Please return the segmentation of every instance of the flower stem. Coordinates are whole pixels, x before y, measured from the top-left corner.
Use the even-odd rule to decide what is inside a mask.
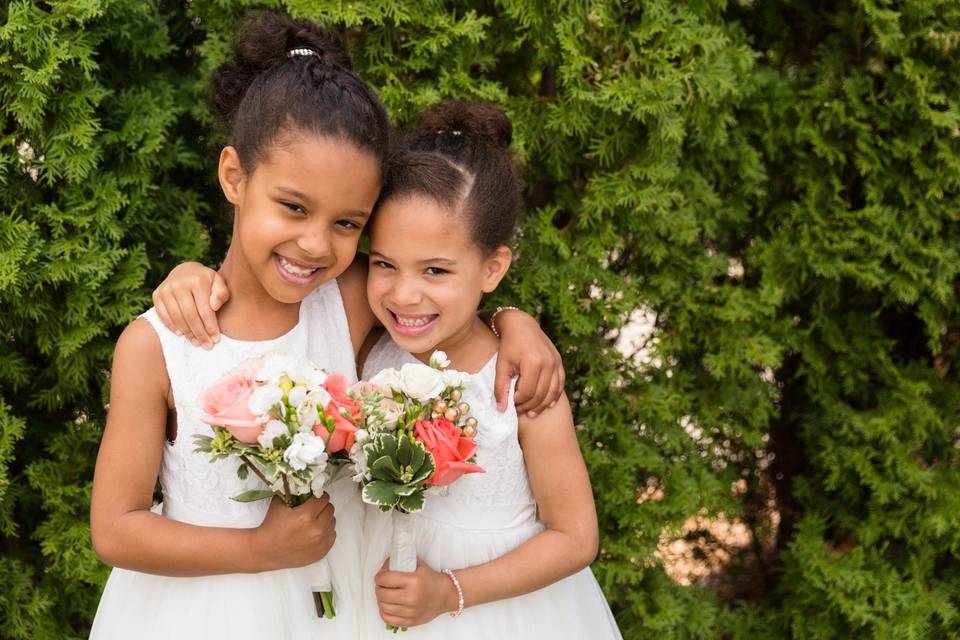
[[[248,465],[248,466],[258,478],[262,480],[267,487],[270,488],[271,484],[266,478],[257,466],[244,454],[240,454],[239,456],[242,461]]]

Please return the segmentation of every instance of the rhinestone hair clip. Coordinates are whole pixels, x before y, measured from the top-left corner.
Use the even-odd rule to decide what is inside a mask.
[[[314,50],[309,48],[295,48],[287,51],[287,57],[292,58],[298,56],[313,56],[320,57],[318,53]]]

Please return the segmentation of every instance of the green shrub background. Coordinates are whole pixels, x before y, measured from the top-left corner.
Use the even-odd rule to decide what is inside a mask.
[[[960,5],[955,1],[478,1],[289,1],[267,5],[240,1],[16,0],[0,4],[0,622],[0,638],[85,638],[107,571],[90,550],[88,519],[90,480],[103,422],[112,345],[122,326],[150,304],[149,292],[167,270],[186,258],[218,262],[228,230],[213,179],[216,150],[205,101],[205,79],[227,51],[233,23],[250,8],[275,5],[333,26],[344,34],[360,74],[377,87],[394,118],[403,124],[420,108],[446,96],[493,99],[508,108],[526,167],[526,213],[510,284],[493,299],[535,311],[564,354],[581,442],[590,468],[602,529],[602,549],[594,568],[626,638],[960,638],[960,388],[956,382],[960,336]],[[684,586],[669,578],[656,551],[661,539],[684,538],[701,550],[724,544],[688,522],[696,516],[741,521],[752,536],[709,581]],[[636,358],[624,358],[615,347],[622,326],[643,315],[656,329]]]

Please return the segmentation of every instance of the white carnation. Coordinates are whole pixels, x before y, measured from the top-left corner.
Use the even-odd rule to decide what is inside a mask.
[[[283,394],[281,388],[270,384],[256,388],[248,400],[248,406],[251,412],[257,415],[267,414],[274,405],[281,402]]]
[[[326,375],[322,370],[315,367],[306,360],[301,360],[294,363],[287,372],[288,377],[297,384],[301,384],[307,387],[313,387],[321,385],[326,381]]]
[[[285,423],[278,420],[269,420],[266,424],[264,429],[259,435],[257,440],[259,445],[264,448],[273,448],[273,442],[275,438],[282,436],[288,435],[288,429]]]
[[[294,469],[299,470],[305,469],[308,465],[322,464],[326,463],[327,456],[323,439],[309,432],[299,432],[294,435],[293,442],[284,452],[284,457]]]
[[[427,402],[439,396],[446,386],[440,371],[419,363],[408,363],[401,367],[399,376],[401,389],[406,395],[422,402]]]
[[[257,381],[266,383],[269,385],[278,385],[281,377],[296,365],[295,359],[285,354],[274,353],[266,356],[262,359],[254,377]]]

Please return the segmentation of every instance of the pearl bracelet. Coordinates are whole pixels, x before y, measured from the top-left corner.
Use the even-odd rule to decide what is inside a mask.
[[[464,598],[461,586],[454,572],[449,569],[444,569],[440,571],[449,577],[457,591],[458,599],[458,609],[454,612],[448,613],[452,617],[458,617],[463,613],[464,607]]]
[[[490,319],[490,327],[492,331],[497,338],[500,338],[500,335],[495,325],[495,319],[498,314],[503,311],[511,310],[515,310],[520,311],[520,309],[514,306],[498,306],[492,315]]]

